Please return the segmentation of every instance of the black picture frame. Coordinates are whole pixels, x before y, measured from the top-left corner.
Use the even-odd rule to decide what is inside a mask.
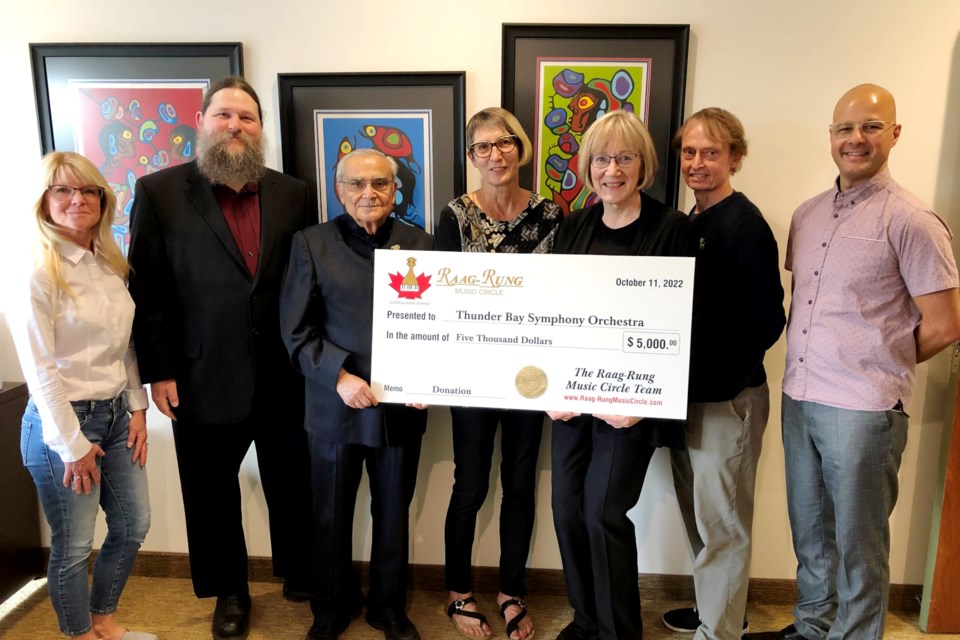
[[[679,184],[679,159],[670,142],[682,123],[684,104],[689,36],[689,25],[517,24],[504,23],[503,27],[502,50],[502,106],[515,114],[526,131],[534,138],[537,94],[537,59],[541,57],[604,58],[652,58],[650,78],[649,115],[648,128],[654,141],[660,167],[654,184],[645,191],[674,208],[677,203]],[[521,167],[521,185],[533,186],[533,165]]]
[[[114,239],[125,254],[130,243],[129,217],[134,197],[135,181],[147,173],[192,160],[196,157],[196,112],[200,110],[202,97],[212,82],[222,77],[243,74],[242,43],[39,43],[29,44],[42,154],[57,151],[78,151],[77,138],[82,139],[82,152],[97,165],[116,196],[117,206],[112,226]]]
[[[278,73],[278,85],[281,131],[282,162],[284,172],[305,180],[310,186],[311,205],[315,207],[323,221],[317,151],[318,140],[315,111],[320,110],[342,110],[349,111],[372,110],[431,110],[432,167],[431,176],[432,191],[430,211],[424,212],[423,218],[427,231],[432,233],[439,211],[445,204],[465,191],[465,71],[449,72],[335,73]]]
[[[211,81],[224,76],[243,74],[242,44],[238,42],[221,43],[33,43],[29,45],[33,76],[42,153],[74,150],[72,114],[66,95],[68,81],[72,79],[97,80],[202,80]]]

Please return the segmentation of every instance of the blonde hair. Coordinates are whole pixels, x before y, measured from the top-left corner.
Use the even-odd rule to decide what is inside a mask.
[[[62,274],[60,256],[55,243],[65,238],[51,218],[47,205],[48,189],[66,174],[87,186],[100,186],[105,192],[100,201],[100,217],[94,237],[96,249],[106,260],[109,266],[117,275],[126,280],[131,268],[113,238],[112,223],[116,207],[116,198],[108,183],[94,164],[81,155],[71,152],[51,152],[43,157],[40,168],[41,192],[33,207],[37,226],[37,239],[40,253],[39,257],[42,268],[48,273],[55,289],[63,292],[75,299]]]
[[[474,141],[474,136],[477,130],[484,127],[498,127],[506,131],[510,135],[516,136],[518,145],[520,149],[519,160],[519,165],[524,166],[531,161],[533,154],[532,144],[517,118],[511,112],[499,107],[491,107],[482,110],[471,117],[466,127],[466,134],[468,153],[473,154],[471,147]]]
[[[658,168],[658,161],[653,141],[646,127],[637,115],[633,111],[618,110],[607,113],[596,121],[587,129],[580,142],[578,172],[581,181],[591,191],[596,191],[590,173],[592,156],[612,140],[619,137],[627,150],[636,150],[639,154],[642,163],[639,188],[643,190],[651,186],[654,182]]]

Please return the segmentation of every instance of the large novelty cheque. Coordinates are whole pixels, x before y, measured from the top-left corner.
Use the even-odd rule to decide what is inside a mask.
[[[383,249],[375,254],[372,390],[383,402],[527,409],[670,418],[686,417],[694,263],[693,258],[433,252]]]

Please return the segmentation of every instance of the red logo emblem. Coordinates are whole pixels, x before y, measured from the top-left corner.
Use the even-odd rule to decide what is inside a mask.
[[[416,264],[416,259],[411,257],[407,259],[408,270],[406,275],[402,275],[398,272],[394,274],[389,274],[390,280],[390,287],[398,293],[398,298],[403,299],[417,299],[421,298],[423,293],[431,286],[430,281],[431,276],[425,275],[422,272],[419,276],[414,274],[414,267]]]

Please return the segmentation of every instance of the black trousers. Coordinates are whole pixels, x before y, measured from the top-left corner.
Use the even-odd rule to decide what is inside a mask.
[[[330,442],[309,434],[314,502],[315,553],[314,557],[315,593],[311,606],[316,620],[332,622],[349,615],[359,608],[360,592],[359,579],[352,562],[354,522],[357,493],[364,465],[367,470],[371,495],[372,545],[370,564],[370,587],[366,599],[369,616],[391,619],[404,612],[406,607],[409,566],[409,508],[415,488],[421,445],[419,436],[405,445],[380,447]]]
[[[616,429],[590,416],[583,416],[567,422],[554,421],[552,436],[552,507],[569,602],[574,611],[574,622],[585,631],[598,634],[602,640],[640,640],[642,636],[635,528],[627,513],[638,502],[647,469],[655,447],[632,435],[629,429]],[[642,421],[631,429],[643,429]]]
[[[462,594],[472,590],[471,559],[476,527],[476,516],[487,497],[494,444],[498,424],[503,426],[501,434],[501,464],[500,471],[503,493],[500,514],[500,592],[514,596],[525,596],[525,572],[535,516],[536,469],[543,428],[544,413],[531,411],[451,407],[455,469],[454,483],[445,522],[445,588]]]
[[[267,505],[274,574],[301,588],[310,589],[312,577],[308,567],[311,551],[311,494],[306,433],[303,428],[302,409],[257,401],[247,420],[233,424],[207,424],[179,420],[172,423],[185,513],[191,573],[195,593],[199,598],[247,593],[247,554],[242,522],[241,495],[238,475],[241,464],[252,443],[256,444],[258,465]]]

